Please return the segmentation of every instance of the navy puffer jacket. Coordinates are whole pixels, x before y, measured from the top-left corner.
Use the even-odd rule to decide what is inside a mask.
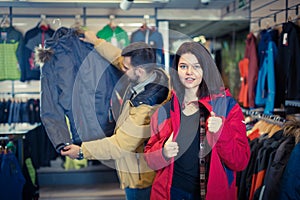
[[[38,50],[37,56],[44,65],[41,70],[41,120],[46,129],[49,138],[58,152],[67,143],[72,143],[79,144],[83,141],[87,141],[112,135],[115,125],[115,121],[111,118],[110,111],[110,98],[114,87],[122,73],[112,66],[94,50],[93,45],[81,41],[76,30],[63,27],[55,32],[51,39],[47,40],[43,50]],[[70,134],[66,120],[66,115],[69,120],[71,135]]]

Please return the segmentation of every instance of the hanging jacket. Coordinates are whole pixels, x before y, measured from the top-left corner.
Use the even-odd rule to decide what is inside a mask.
[[[108,23],[107,25],[97,32],[97,37],[100,38],[104,39],[109,42],[110,42],[115,46],[121,49],[125,48],[129,43],[129,39],[126,31],[120,27],[119,26],[113,27],[111,27]]]
[[[45,61],[41,71],[41,119],[46,129],[49,138],[58,152],[63,148],[66,143],[71,143],[80,144],[83,140],[93,140],[93,139],[111,135],[114,129],[115,121],[108,120],[110,107],[110,101],[105,98],[110,98],[116,80],[121,76],[120,72],[109,64],[105,59],[95,52],[93,45],[83,42],[79,39],[78,34],[75,30],[62,27],[56,31],[51,39],[47,40],[45,45],[46,49],[42,49],[38,55]],[[84,98],[87,108],[80,105],[74,104],[74,98],[81,103]],[[69,118],[72,137],[71,137],[66,123],[65,116]],[[87,116],[93,116],[93,118],[86,119]],[[86,121],[78,121],[83,118]],[[77,92],[86,90],[84,93]],[[102,112],[97,112],[98,108]]]
[[[249,33],[247,36],[245,53],[244,58],[248,58],[249,62],[248,65],[248,69],[247,82],[248,88],[247,93],[249,105],[250,108],[254,108],[255,106],[255,95],[256,91],[255,90],[257,82],[258,76],[258,62],[256,44],[256,38],[253,33]]]
[[[206,136],[209,144],[212,147],[206,198],[208,200],[215,199],[232,200],[237,199],[236,188],[236,171],[241,171],[247,166],[250,156],[250,150],[246,133],[246,128],[243,122],[244,117],[240,108],[236,101],[230,95],[229,91],[226,91],[226,97],[222,96],[214,97],[214,99],[208,98],[209,97],[198,100],[209,112],[213,110],[217,116],[222,116],[224,121],[222,129],[218,132],[214,134],[207,132]],[[174,167],[174,157],[167,161],[164,157],[162,151],[165,141],[169,138],[172,132],[174,132],[173,141],[175,141],[180,128],[180,106],[176,94],[173,94],[172,100],[156,111],[151,119],[151,137],[148,142],[145,149],[145,157],[147,162],[152,169],[156,170],[157,174],[152,186],[151,199],[160,200],[169,200]]]
[[[299,156],[300,158],[300,143],[298,143],[293,149],[289,159],[282,178],[280,182],[280,190],[279,199],[282,200],[300,199],[300,192],[299,194],[300,188],[300,175],[299,171],[300,161]]]
[[[130,43],[137,42],[144,42],[151,46],[156,52],[156,56],[157,64],[163,64],[163,38],[161,33],[155,28],[147,28],[149,27],[144,28],[142,27],[132,33],[130,41],[132,42]]]
[[[274,200],[278,199],[279,200],[280,182],[281,179],[286,166],[290,157],[292,151],[295,145],[295,138],[293,137],[285,137],[284,141],[282,142],[276,151],[274,158],[269,164],[264,180],[264,185],[265,187],[262,200],[270,200],[270,199]]]
[[[282,31],[280,35],[279,43],[278,48],[278,67],[276,70],[276,83],[280,83],[276,87],[276,97],[278,104],[285,104],[284,100],[300,100],[300,55],[300,41],[299,37],[300,31],[298,26],[291,22],[283,23]],[[294,109],[296,108],[287,107],[287,114],[298,113]]]
[[[265,140],[264,140],[262,145],[258,150],[258,152],[254,159],[254,170],[252,175],[251,176],[252,181],[249,196],[249,200],[258,199],[260,193],[262,188],[266,172],[267,169],[271,159],[272,160],[273,160],[276,152],[280,144],[284,139],[282,130],[278,130],[272,137]]]
[[[24,40],[21,32],[15,29],[15,28],[11,26],[7,28],[0,28],[0,53],[1,51],[0,58],[0,80],[19,80],[21,72],[20,69],[23,65],[22,61],[23,55],[23,48]]]
[[[248,58],[244,58],[240,61],[239,62],[239,67],[240,77],[241,83],[240,90],[238,98],[238,100],[242,105],[242,106],[246,108],[249,107],[248,90],[248,76],[249,60]]]
[[[24,186],[24,185],[26,181],[22,173],[22,170],[20,164],[17,159],[14,153],[10,152],[5,154],[3,153],[0,154],[0,164],[1,168],[0,175],[0,188],[1,186],[0,193],[1,199],[6,200],[12,199],[17,200],[22,200],[23,198],[22,194]]]
[[[256,89],[255,104],[258,106],[264,106],[264,113],[267,114],[272,114],[274,110],[275,96],[275,73],[274,71],[276,58],[277,56],[277,48],[276,43],[272,41],[271,34],[266,33],[262,38],[261,40],[265,41],[267,45],[267,47],[264,51],[261,60],[261,65],[259,69],[258,76],[257,86]]]
[[[25,82],[23,81],[36,80],[40,80],[40,66],[36,63],[34,59],[35,57],[35,48],[40,46],[44,47],[44,44],[47,39],[51,38],[54,32],[55,31],[49,27],[51,26],[41,26],[40,28],[39,23],[37,26],[29,30],[25,33],[24,39],[23,60],[23,64],[21,68],[21,76],[20,81]]]

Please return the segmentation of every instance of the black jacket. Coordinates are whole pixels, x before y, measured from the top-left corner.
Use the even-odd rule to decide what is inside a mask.
[[[280,103],[284,104],[284,100],[300,100],[300,78],[299,80],[300,74],[300,42],[299,37],[300,33],[299,28],[295,24],[291,22],[283,23],[283,29],[280,35],[279,41],[278,52],[278,67],[275,72],[276,76],[276,83],[278,83],[276,86],[276,97]],[[291,108],[287,108],[287,114],[294,113]]]

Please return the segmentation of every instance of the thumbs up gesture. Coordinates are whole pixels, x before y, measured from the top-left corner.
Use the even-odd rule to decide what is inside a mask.
[[[215,113],[213,111],[211,112],[210,113],[211,116],[208,119],[208,131],[212,133],[214,133],[218,132],[222,125],[222,119],[221,117],[217,117]]]
[[[173,141],[173,131],[172,133],[166,142],[165,142],[163,150],[163,153],[166,158],[170,158],[174,157],[178,154],[179,150],[179,147],[177,142],[173,142],[172,139]]]

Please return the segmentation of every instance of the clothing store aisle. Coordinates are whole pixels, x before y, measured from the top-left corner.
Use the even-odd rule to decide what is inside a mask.
[[[60,186],[47,186],[41,187],[39,191],[40,193],[40,200],[126,200],[124,190],[120,189],[118,183],[104,183],[106,184],[96,185],[82,185]]]

